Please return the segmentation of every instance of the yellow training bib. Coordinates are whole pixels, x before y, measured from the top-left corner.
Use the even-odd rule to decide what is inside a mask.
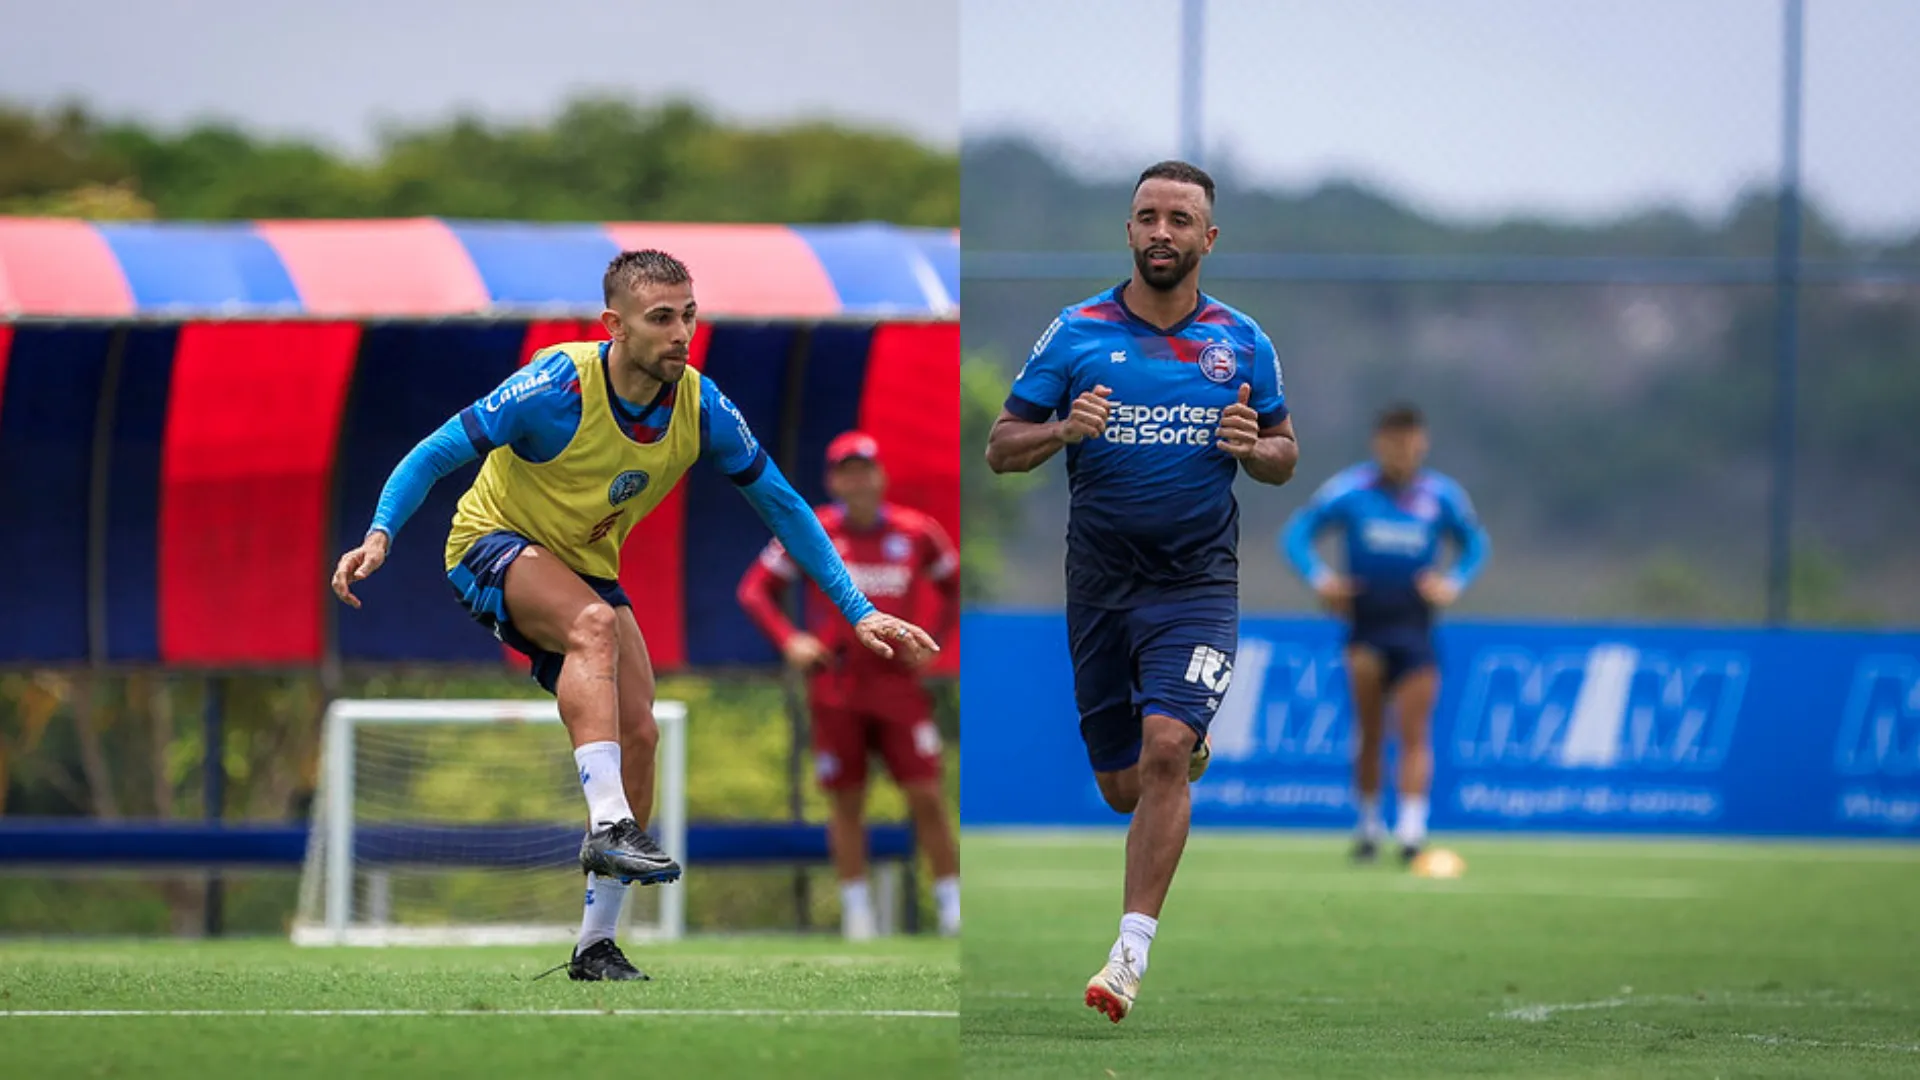
[[[475,481],[459,501],[445,551],[446,568],[451,570],[474,542],[486,534],[503,530],[518,533],[547,548],[578,573],[600,578],[617,579],[621,548],[631,528],[664,500],[700,454],[699,415],[702,379],[692,370],[679,383],[665,437],[647,446],[636,442],[614,419],[607,375],[602,364],[600,342],[577,342],[554,346],[574,361],[581,392],[581,421],[566,448],[550,461],[533,464],[503,445],[488,454]]]

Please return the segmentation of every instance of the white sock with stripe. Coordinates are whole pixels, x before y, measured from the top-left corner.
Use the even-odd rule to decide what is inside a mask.
[[[613,741],[598,741],[583,744],[574,750],[579,776],[590,811],[590,821],[595,829],[634,817],[626,796],[622,775],[620,745]]]
[[[581,929],[576,950],[576,955],[597,941],[615,938],[623,902],[629,887],[615,879],[588,873]]]

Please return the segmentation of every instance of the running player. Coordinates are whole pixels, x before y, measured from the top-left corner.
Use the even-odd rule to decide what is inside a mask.
[[[809,699],[816,778],[831,800],[829,842],[841,889],[843,933],[851,940],[867,940],[876,934],[865,850],[864,810],[869,754],[877,752],[904,793],[919,843],[931,863],[940,932],[951,937],[960,930],[959,857],[942,789],[942,743],[919,672],[930,655],[922,653],[912,663],[878,658],[855,646],[847,623],[816,587],[807,593],[808,632],[796,629],[781,609],[786,588],[799,574],[783,544],[776,538],[743,576],[736,595],[745,610],[780,649],[790,668],[810,674]],[[953,631],[958,612],[959,559],[944,530],[928,515],[885,501],[887,479],[874,438],[852,430],[833,439],[827,450],[826,488],[834,501],[815,512],[845,560],[853,580],[882,610],[905,618],[929,585],[940,607],[928,623],[940,638]]]
[[[1293,517],[1283,534],[1283,552],[1328,609],[1348,622],[1344,655],[1358,728],[1354,780],[1359,817],[1353,857],[1363,863],[1374,859],[1384,834],[1381,812],[1382,761],[1386,711],[1391,705],[1399,726],[1398,805],[1394,832],[1403,862],[1412,864],[1426,841],[1432,769],[1430,718],[1440,687],[1431,627],[1435,613],[1451,604],[1480,570],[1491,547],[1463,488],[1450,478],[1422,467],[1430,443],[1419,410],[1403,404],[1384,411],[1377,420],[1373,440],[1374,461],[1353,466],[1331,477]],[[1344,535],[1345,573],[1334,571],[1313,549],[1320,534],[1337,527]],[[1451,535],[1460,551],[1450,571],[1436,568],[1441,540]]]
[[[1088,983],[1084,1001],[1118,1023],[1133,1005],[1163,903],[1186,841],[1191,810],[1189,785],[1207,765],[1206,732],[1229,683],[1238,635],[1238,508],[1230,487],[1241,470],[1260,483],[1284,484],[1299,457],[1274,346],[1252,319],[1198,291],[1200,263],[1216,241],[1213,180],[1193,164],[1169,161],[1147,168],[1136,185],[1126,231],[1135,266],[1129,280],[1064,310],[1040,337],[992,429],[986,458],[994,472],[1031,471],[1065,447],[1071,494],[1066,556],[1067,622],[1081,732],[1099,789],[1114,811],[1130,815],[1120,933],[1103,968]]]
[[[359,608],[352,586],[382,566],[395,536],[437,480],[484,454],[478,477],[459,502],[444,549],[448,578],[463,608],[502,641],[531,658],[533,677],[558,699],[591,816],[579,860],[588,878],[581,936],[566,969],[578,981],[645,979],[612,940],[627,885],[672,882],[682,870],[643,829],[653,805],[657,727],[653,714],[654,679],[647,651],[618,578],[621,547],[633,525],[663,501],[696,458],[705,457],[736,485],[853,626],[861,644],[883,656],[915,657],[938,648],[922,629],[876,610],[856,588],[817,520],[769,459],[732,403],[703,375],[685,376],[696,315],[691,275],[672,255],[653,250],[622,253],[609,264],[603,279],[607,341],[563,344],[545,349],[491,394],[457,414],[405,456],[387,481],[363,544],[341,557],[331,583],[342,601]]]

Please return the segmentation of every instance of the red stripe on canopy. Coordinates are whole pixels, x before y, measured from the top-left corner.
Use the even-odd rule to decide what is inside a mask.
[[[888,499],[932,515],[956,546],[960,540],[960,472],[959,324],[955,323],[881,325],[875,329],[870,345],[858,425],[878,442],[889,480]],[[942,674],[958,674],[958,640],[946,642],[933,670]]]
[[[6,372],[13,330],[12,326],[8,324],[0,324],[0,410],[4,409]]]
[[[491,297],[465,248],[445,224],[432,218],[388,221],[265,221],[255,228],[280,257],[309,315],[358,317],[450,315],[486,309]]]
[[[329,558],[322,545],[329,506],[329,478],[343,405],[355,360],[361,328],[351,323],[188,323],[179,334],[163,447],[159,550],[160,648],[165,662],[191,664],[313,663],[321,656],[322,605]]]
[[[694,280],[696,298],[702,310],[734,317],[829,317],[841,311],[840,298],[829,276],[806,241],[788,227],[777,225],[701,225],[666,223],[608,223],[605,228],[622,250],[661,249],[677,257],[688,266]]]
[[[101,235],[87,223],[74,220],[0,217],[0,314],[89,317],[111,317],[131,314],[135,307],[132,293],[115,254]]]

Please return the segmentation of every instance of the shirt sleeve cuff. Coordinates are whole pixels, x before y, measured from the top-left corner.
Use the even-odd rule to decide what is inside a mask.
[[[1286,406],[1282,404],[1270,412],[1261,413],[1258,417],[1258,424],[1262,430],[1278,426],[1288,418],[1290,413]]]
[[[1011,392],[1004,403],[1005,410],[1017,419],[1030,423],[1041,423],[1053,418],[1055,410],[1029,401]]]

